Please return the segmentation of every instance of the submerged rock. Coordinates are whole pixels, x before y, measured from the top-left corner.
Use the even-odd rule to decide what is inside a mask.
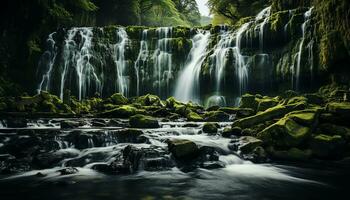
[[[138,114],[131,117],[130,118],[129,122],[131,127],[136,128],[159,128],[160,126],[158,120],[157,120],[150,116],[140,115],[142,114]]]

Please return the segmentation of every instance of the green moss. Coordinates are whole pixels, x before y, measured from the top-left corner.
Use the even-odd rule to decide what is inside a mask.
[[[215,123],[210,123],[206,122],[203,126],[202,131],[203,129],[203,132],[211,134],[216,133],[217,133],[219,126],[219,124]]]
[[[205,114],[205,119],[206,121],[215,122],[229,121],[229,115],[224,112],[220,111],[211,111],[206,113]]]
[[[128,103],[128,99],[122,94],[120,93],[116,93],[114,94],[110,97],[113,103],[117,105],[124,105]]]
[[[256,99],[254,95],[249,94],[245,94],[243,95],[242,95],[240,103],[240,107],[243,108],[250,108],[254,110],[256,110],[258,105],[258,101]]]
[[[159,124],[157,120],[150,116],[140,115],[142,114],[138,114],[131,117],[130,118],[129,122],[131,127],[136,128],[159,128]]]
[[[173,154],[175,158],[180,159],[187,159],[192,158],[197,156],[199,150],[196,144],[193,142],[189,140],[172,140],[168,142],[168,147],[169,151]]]
[[[198,114],[192,111],[188,113],[187,116],[186,115],[188,121],[203,121],[203,118]]]

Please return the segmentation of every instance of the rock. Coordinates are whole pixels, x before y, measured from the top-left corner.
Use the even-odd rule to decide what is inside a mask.
[[[207,162],[203,162],[201,165],[202,168],[207,169],[213,169],[224,168],[225,166],[225,164],[223,162],[219,161],[205,161]]]
[[[17,118],[15,119],[7,119],[6,122],[8,128],[23,128],[27,127],[27,124],[28,120],[26,119]]]
[[[61,129],[72,129],[77,128],[82,124],[78,121],[61,121],[60,124]]]
[[[33,164],[37,167],[44,169],[47,168],[51,168],[55,166],[57,166],[58,163],[65,159],[72,158],[79,156],[79,151],[77,150],[70,150],[72,151],[64,150],[60,150],[52,152],[54,151],[39,154],[35,156],[33,160]]]
[[[277,105],[278,104],[278,100],[270,98],[265,98],[263,99],[259,99],[258,102],[257,112],[264,111]]]
[[[199,127],[199,124],[191,123],[186,123],[186,124],[182,126],[184,127],[190,127],[195,128]]]
[[[344,153],[345,147],[345,140],[339,135],[335,135],[331,136],[322,134],[314,136],[313,135],[311,142],[311,149],[313,153],[316,157],[333,159],[341,157]]]
[[[258,102],[256,99],[254,95],[249,94],[245,94],[241,96],[240,106],[238,107],[243,108],[249,108],[255,110],[253,111],[257,110]]]
[[[91,134],[88,134],[82,131],[71,131],[67,136],[67,140],[72,143],[74,144],[75,148],[79,149],[83,149],[95,147],[94,146],[93,138]]]
[[[136,114],[142,113],[142,110],[138,110],[138,109],[130,105],[124,105],[117,108],[107,111],[104,112],[97,115],[97,116],[102,117],[107,117],[122,118],[126,118],[132,116]]]
[[[303,95],[308,99],[308,103],[312,104],[321,105],[324,103],[324,100],[322,96],[315,93],[311,93]]]
[[[265,144],[286,148],[287,147],[296,147],[300,145],[307,139],[308,139],[311,133],[311,129],[308,127],[303,126],[299,124],[292,119],[288,117],[284,117],[274,124],[268,127],[262,131],[258,133],[258,138],[264,141]]]
[[[230,116],[224,112],[220,111],[210,111],[212,112],[207,112],[205,115],[205,120],[211,122],[222,122],[229,121]]]
[[[117,105],[124,105],[128,103],[128,99],[120,93],[116,93],[114,94],[110,97],[113,103]]]
[[[270,108],[263,112],[261,112],[253,116],[248,117],[240,119],[234,121],[232,126],[238,126],[242,128],[245,128],[253,126],[264,122],[267,121],[282,117],[286,114],[293,111],[305,109],[305,104],[303,103],[295,103],[297,104],[280,105]]]
[[[202,131],[203,129],[203,132],[211,134],[213,134],[217,133],[219,126],[220,128],[219,124],[215,123],[210,123],[206,122],[203,126]]]
[[[255,110],[254,110],[250,108],[241,108],[227,107],[223,107],[218,109],[220,111],[222,111],[228,114],[236,114],[237,117],[247,117],[255,114]]]
[[[326,123],[319,125],[319,128],[322,133],[330,135],[339,135],[343,137],[346,141],[349,141],[350,139],[350,129],[344,126],[341,126],[329,123]]]
[[[349,117],[350,115],[350,102],[331,102],[326,105],[326,110],[332,113],[339,115],[343,117]]]
[[[220,109],[220,106],[214,105],[215,106],[211,106],[206,109],[206,111],[210,111],[208,112],[212,111],[216,111]]]
[[[131,117],[130,118],[129,122],[131,127],[136,128],[159,128],[160,126],[158,120],[157,120],[150,116],[140,115],[142,114],[138,114]]]
[[[312,151],[309,149],[303,150],[294,147],[287,150],[275,150],[274,148],[270,147],[268,150],[269,155],[275,159],[285,160],[296,161],[306,161],[310,159],[312,155]]]
[[[240,138],[239,139],[239,150],[243,153],[251,153],[255,148],[263,144],[262,140],[256,138],[251,136],[244,136]]]
[[[188,113],[187,116],[187,120],[190,121],[198,122],[199,121],[203,121],[203,118],[198,114],[192,111]]]
[[[69,167],[67,168],[61,169],[56,172],[59,172],[62,176],[66,175],[69,175],[78,173],[78,169],[73,167]]]
[[[288,90],[284,92],[283,97],[286,98],[292,98],[298,95],[298,93],[292,90]]]
[[[178,105],[183,105],[182,103],[178,101],[173,97],[168,97],[170,98],[166,99],[166,107],[172,109],[173,109]]]
[[[141,96],[137,98],[134,102],[135,103],[137,103],[143,106],[165,106],[165,105],[158,96],[149,94],[146,95],[142,96]]]
[[[241,136],[242,130],[240,127],[231,127],[233,128],[224,129],[221,135],[223,136],[221,137],[229,138],[233,136]]]
[[[286,117],[287,117],[302,125],[312,127],[316,126],[316,125],[318,122],[319,110],[311,109],[306,109],[308,110],[295,111],[287,114]]]
[[[198,149],[197,145],[193,142],[189,140],[181,139],[174,139],[176,140],[172,140],[168,141],[168,148],[175,158],[180,159],[188,159],[196,157],[198,153]]]
[[[107,122],[103,119],[94,119],[91,121],[91,125],[94,127],[106,127],[107,126]]]
[[[146,142],[139,136],[143,135],[143,132],[141,130],[133,129],[124,129],[116,132],[117,142],[120,143],[139,143]]]

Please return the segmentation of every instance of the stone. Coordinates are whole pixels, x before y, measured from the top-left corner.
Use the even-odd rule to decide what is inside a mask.
[[[258,105],[258,101],[257,101],[255,96],[250,94],[245,94],[243,95],[242,96],[240,102],[240,106],[238,107],[243,108],[250,108],[254,110],[254,111],[256,110]]]
[[[225,128],[222,133],[221,135],[223,136],[221,137],[230,138],[233,136],[241,136],[242,134],[242,129],[239,127],[233,127],[231,128]]]
[[[234,121],[232,126],[238,126],[242,128],[247,128],[264,122],[267,121],[282,117],[286,114],[293,111],[305,109],[305,104],[303,103],[295,103],[297,104],[280,105],[270,108],[263,112],[261,112],[253,116],[248,117],[240,119]]]
[[[63,176],[65,175],[69,175],[78,173],[78,169],[73,167],[66,167],[68,168],[64,168],[57,171],[58,172]]]
[[[343,137],[346,141],[349,141],[350,139],[350,129],[344,126],[341,126],[329,123],[324,123],[319,125],[319,129],[322,133],[332,135],[339,135]]]
[[[187,114],[187,119],[188,121],[192,121],[196,122],[203,121],[203,118],[198,114],[192,111]]]
[[[309,149],[303,150],[294,147],[287,150],[275,150],[274,148],[270,147],[268,150],[269,155],[275,159],[285,160],[296,161],[306,161],[310,159],[312,155],[312,151]]]
[[[122,118],[126,118],[134,115],[139,113],[141,111],[136,108],[130,105],[124,105],[117,108],[107,111],[104,112],[97,115],[97,116],[102,117],[109,117]]]
[[[333,136],[321,134],[320,135],[316,135],[312,137],[311,144],[311,149],[313,154],[317,157],[322,158],[335,159],[341,157],[344,153],[346,141],[339,135],[333,135]]]
[[[251,136],[244,136],[239,138],[239,150],[243,153],[251,153],[255,148],[263,144],[262,140],[256,138]]]
[[[160,126],[158,120],[154,119],[153,117],[139,114],[138,114],[131,117],[130,118],[129,122],[131,127],[136,128],[159,128]]]
[[[219,161],[205,161],[207,162],[203,162],[201,165],[202,168],[207,169],[213,169],[224,168],[225,166],[225,164],[223,162]]]
[[[197,156],[199,152],[198,152],[199,150],[196,144],[193,142],[189,140],[183,139],[176,139],[168,141],[168,148],[175,158],[180,159],[188,159],[193,158]]]
[[[220,111],[210,111],[212,112],[207,112],[205,115],[205,120],[211,122],[224,122],[229,121],[230,116],[224,112]]]
[[[334,113],[345,117],[349,117],[350,115],[350,102],[331,102],[326,105],[326,110],[330,112],[330,113]]]
[[[135,129],[124,129],[116,132],[117,142],[120,143],[141,143],[145,141],[139,136],[143,135],[143,132],[141,130]]]
[[[117,105],[124,105],[128,103],[128,99],[122,94],[120,93],[116,93],[114,94],[110,97],[113,103]]]
[[[265,98],[263,99],[259,99],[258,102],[257,112],[264,111],[270,108],[276,106],[279,102],[275,99],[269,98]]]
[[[258,133],[258,138],[262,140],[266,144],[285,148],[290,147],[296,147],[302,144],[306,140],[310,137],[311,131],[309,127],[303,126],[299,124],[292,119],[287,117],[284,117],[277,122],[270,126],[266,128],[262,131]]]
[[[324,100],[322,96],[318,94],[314,93],[310,93],[303,95],[308,99],[308,103],[312,104],[321,105],[324,103]]]
[[[23,128],[27,127],[27,123],[28,121],[27,119],[17,118],[9,118],[11,119],[7,119],[6,122],[8,128]]]
[[[203,132],[211,134],[214,134],[218,132],[219,124],[215,123],[211,123],[207,122],[203,125],[202,131],[203,129]]]
[[[290,118],[296,122],[302,125],[309,126],[311,127],[316,126],[317,122],[318,122],[319,110],[311,109],[305,109],[307,110],[295,111],[287,114],[286,117]]]
[[[81,124],[80,122],[76,121],[61,121],[60,124],[61,129],[71,129],[78,128]]]

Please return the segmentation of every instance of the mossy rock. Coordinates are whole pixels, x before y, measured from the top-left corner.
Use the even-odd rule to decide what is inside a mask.
[[[293,147],[297,147],[302,144],[309,138],[311,134],[311,130],[309,127],[303,126],[299,124],[292,119],[288,117],[284,117],[274,124],[268,127],[259,133],[258,134],[258,138],[259,138],[264,141],[265,144],[284,148]]]
[[[242,129],[239,127],[235,127],[229,128],[231,127],[225,127],[221,135],[223,136],[221,137],[230,138],[233,136],[241,136],[242,134]]]
[[[253,150],[257,147],[263,144],[262,140],[259,139],[251,136],[244,136],[239,138],[239,150],[243,153],[252,153]]]
[[[338,114],[344,116],[350,116],[350,102],[331,102],[326,105],[326,110],[332,113]]]
[[[124,105],[119,107],[118,107],[112,110],[106,111],[102,113],[98,114],[98,116],[105,117],[125,118],[132,116],[138,113],[143,113],[143,111],[136,108],[130,105]]]
[[[143,106],[164,106],[163,102],[161,100],[158,96],[149,94],[142,96],[136,98],[133,103],[135,103],[139,104]]]
[[[307,161],[311,158],[312,154],[312,150],[309,149],[303,150],[294,147],[287,150],[276,150],[272,147],[268,148],[267,149],[268,154],[275,159],[285,160],[296,161]]]
[[[116,132],[115,134],[117,138],[118,143],[140,143],[144,142],[140,137],[143,133],[142,131],[137,129],[132,129],[132,128],[130,129],[124,129]]]
[[[321,95],[313,93],[311,93],[303,95],[308,99],[308,103],[312,104],[321,105],[324,103],[324,99]]]
[[[245,94],[243,95],[242,96],[240,102],[240,106],[238,107],[243,108],[250,108],[256,111],[258,105],[258,101],[257,101],[255,96],[250,94]]]
[[[183,105],[182,103],[178,101],[173,97],[168,97],[170,98],[166,99],[166,106],[171,109],[173,109],[178,105]]]
[[[159,128],[160,126],[158,120],[157,120],[150,116],[140,115],[142,114],[138,114],[131,117],[130,118],[129,122],[131,127],[136,128]]]
[[[324,134],[333,136],[334,135],[339,135],[343,137],[346,141],[350,141],[350,129],[344,126],[341,126],[329,123],[322,123],[324,124],[320,124],[318,128]]]
[[[237,126],[242,128],[246,128],[262,123],[266,121],[269,121],[274,119],[283,117],[286,114],[293,111],[305,109],[306,105],[303,103],[295,103],[297,104],[283,105],[278,105],[274,107],[270,108],[263,112],[261,112],[253,116],[248,117],[240,119],[234,121],[232,127]]]
[[[237,117],[246,117],[251,116],[255,114],[255,111],[253,109],[249,108],[245,108],[229,107],[222,107],[216,110],[222,111],[228,114],[236,114]]]
[[[180,159],[189,159],[193,158],[197,156],[199,152],[198,146],[193,142],[189,140],[181,139],[176,139],[178,140],[174,140],[168,141],[168,148],[175,158]]]
[[[311,144],[311,148],[313,153],[316,157],[334,159],[341,157],[344,153],[346,141],[339,135],[333,135],[333,136],[321,134],[320,135],[316,135],[312,137]]]
[[[186,115],[188,121],[193,121],[195,122],[204,121],[203,118],[204,117],[202,117],[198,114],[192,111],[188,113],[187,116]]]
[[[218,128],[220,127],[218,123],[212,123],[206,122],[203,126],[202,131],[203,129],[203,132],[211,134],[214,134],[218,132]]]
[[[257,112],[263,111],[267,110],[267,109],[275,106],[279,103],[278,100],[271,98],[262,98],[264,99],[259,99],[258,101]]]
[[[305,126],[314,127],[317,125],[318,122],[319,112],[320,114],[319,110],[311,109],[306,109],[308,110],[295,111],[287,114],[286,117],[292,119],[298,123]]]
[[[220,111],[213,111],[205,113],[205,120],[211,122],[224,122],[229,121],[230,116],[224,112]]]
[[[128,103],[128,99],[122,94],[120,93],[117,93],[113,94],[110,98],[114,104],[119,105],[124,105]]]

